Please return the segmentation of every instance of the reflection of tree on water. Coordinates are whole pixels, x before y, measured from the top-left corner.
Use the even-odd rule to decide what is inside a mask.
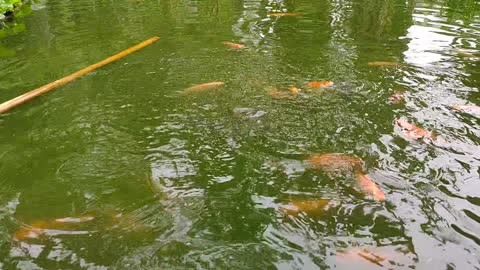
[[[387,60],[391,57],[401,62],[401,54],[405,47],[405,43],[399,38],[405,36],[408,27],[412,24],[412,20],[411,16],[413,9],[407,2],[394,0],[385,1],[377,0],[363,0],[353,6],[353,10],[351,20],[351,34],[359,44],[359,59],[365,59],[367,55],[376,55],[379,59],[367,59],[370,61],[374,60],[383,61]],[[391,55],[384,55],[388,53]]]
[[[256,24],[261,15],[257,14],[261,11],[262,5],[262,1],[243,1],[242,13],[240,17],[238,18],[236,23],[232,25],[232,32],[237,36],[241,38],[240,41],[244,43],[249,45],[258,46],[264,35],[256,29],[257,25]]]
[[[444,1],[433,1],[438,3],[443,7],[449,22],[454,22],[458,19],[464,20],[464,23],[471,23],[474,18],[480,14],[480,2],[475,0],[448,0]]]

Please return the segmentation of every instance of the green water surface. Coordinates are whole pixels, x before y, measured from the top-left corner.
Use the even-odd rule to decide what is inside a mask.
[[[33,3],[31,13],[8,24],[0,34],[0,103],[62,77],[153,36],[160,36],[159,42],[0,116],[0,269],[473,269],[480,269],[480,119],[451,110],[457,104],[480,105],[480,2],[473,0],[267,0],[194,0],[94,1],[49,0]],[[303,161],[311,155],[343,152],[363,159],[368,174],[386,194],[386,202],[376,201],[357,190],[350,175],[334,175],[310,169]],[[393,124],[400,117],[437,134],[444,142],[439,145],[407,140]],[[303,212],[293,216],[280,209],[291,201],[329,200],[331,204],[315,214]],[[216,81],[226,84],[215,91],[183,96],[181,92],[189,86]],[[304,91],[291,99],[272,99],[267,89],[286,90],[293,84]],[[317,91],[305,91],[306,82],[330,80],[336,85]],[[67,217],[90,217],[94,220],[59,225],[54,219]],[[39,236],[19,237],[32,226],[43,228]],[[405,102],[390,105],[388,96],[403,92]],[[221,44],[226,41],[244,44],[248,47],[237,51]],[[396,62],[399,66],[381,67],[367,65],[375,61]],[[269,12],[296,12],[297,16],[268,16]]]

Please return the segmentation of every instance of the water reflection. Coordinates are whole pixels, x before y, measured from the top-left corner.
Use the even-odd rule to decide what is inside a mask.
[[[163,36],[159,44],[81,80],[33,104],[0,118],[0,176],[10,190],[1,190],[0,233],[4,235],[0,261],[8,268],[58,267],[69,268],[253,268],[304,269],[447,268],[470,269],[478,265],[479,209],[480,125],[475,117],[455,111],[456,105],[478,105],[478,64],[479,8],[475,1],[388,1],[366,0],[344,1],[213,1],[119,2],[52,1],[25,20],[30,30],[18,35],[23,45],[10,38],[2,40],[10,47],[19,45],[22,53],[0,63],[7,77],[0,92],[2,99],[75,68],[151,33]],[[385,194],[386,202],[368,199],[352,184],[359,175],[315,170],[305,165],[305,158],[316,154],[346,153],[364,161],[369,177]],[[15,241],[12,236],[26,224],[32,225],[39,220],[49,220],[37,237]],[[50,228],[54,219],[90,215],[95,219],[73,228]],[[420,126],[438,136],[442,143],[423,143],[401,137],[417,135]],[[209,82],[222,82],[220,89],[189,95],[180,94],[190,86]],[[248,46],[241,50],[227,49],[222,42],[242,43]],[[401,132],[395,132],[395,119],[408,119]],[[289,98],[273,98],[268,92],[273,88]],[[309,91],[307,86],[331,86]],[[415,122],[417,129],[404,127]]]

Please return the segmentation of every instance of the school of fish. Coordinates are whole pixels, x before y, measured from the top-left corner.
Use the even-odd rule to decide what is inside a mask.
[[[343,176],[350,178],[352,186],[356,187],[363,195],[381,203],[386,200],[386,195],[379,185],[368,175],[364,161],[355,155],[340,153],[313,154],[304,160],[306,166],[310,169],[324,172],[332,178]],[[96,219],[92,216],[81,216],[79,217],[67,217],[46,221],[34,222],[30,225],[23,225],[13,235],[14,241],[24,241],[50,235],[81,234],[89,233],[89,231],[75,230],[78,225]],[[330,199],[320,198],[301,199],[290,200],[287,204],[281,206],[279,211],[288,216],[296,216],[301,213],[313,216],[320,216],[331,207],[339,204]],[[291,85],[284,89],[273,87],[266,87],[266,93],[273,99],[292,100],[301,94],[334,86],[333,82],[328,80],[320,81],[313,80],[306,83],[301,88]],[[408,140],[430,142],[438,139],[433,133],[409,122],[404,118],[394,119],[394,127],[402,137]],[[344,261],[364,260],[379,266],[383,266],[389,257],[394,255],[387,255],[360,248],[351,248],[337,253],[337,257]],[[183,90],[182,95],[192,95],[217,90],[226,84],[222,81],[214,81],[191,86]],[[476,105],[455,105],[453,110],[480,118],[480,107]],[[385,61],[375,61],[366,63],[372,67],[403,67],[401,63]],[[399,104],[404,102],[404,93],[397,92],[388,97],[388,103],[393,104]],[[268,17],[287,17],[300,16],[302,13],[290,12],[269,12]],[[233,50],[247,49],[247,45],[225,41],[222,45]],[[457,52],[460,56],[475,59],[479,59],[468,52]]]
[[[333,178],[342,175],[351,178],[353,186],[360,190],[363,195],[379,202],[386,201],[386,195],[375,181],[367,174],[364,161],[355,155],[340,153],[314,154],[305,160],[307,167],[311,169],[325,172]],[[338,204],[329,199],[319,198],[300,199],[294,199],[279,208],[280,212],[288,216],[296,216],[302,213],[312,216],[320,216],[332,206]],[[305,83],[302,89],[292,85],[284,88],[266,87],[266,94],[276,100],[293,100],[306,93],[335,86],[331,80],[317,81],[313,80]],[[375,253],[367,249],[357,248],[351,248],[337,253],[337,257],[342,261],[356,264],[362,261],[372,263],[383,268],[387,261],[394,257],[393,253],[387,254]],[[394,130],[406,140],[430,143],[437,140],[437,136],[432,132],[424,129],[410,122],[404,118],[394,119]],[[184,90],[183,94],[191,94],[204,92],[217,89],[225,84],[224,82],[211,82],[192,86]],[[455,105],[452,109],[458,112],[468,114],[480,118],[480,107],[475,105]],[[371,67],[388,68],[401,68],[405,66],[401,63],[389,61],[373,61],[366,64]],[[402,104],[405,100],[404,92],[397,92],[389,96],[387,101],[393,105]],[[269,12],[268,17],[292,17],[302,15],[297,12]],[[230,42],[222,42],[226,47],[235,50],[246,49],[246,45]],[[480,59],[469,52],[458,51],[458,55],[475,60]]]

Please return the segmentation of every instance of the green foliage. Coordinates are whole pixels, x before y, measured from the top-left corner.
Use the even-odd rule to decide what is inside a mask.
[[[13,11],[15,7],[21,4],[22,0],[0,0],[0,14],[3,14],[7,12],[8,11]]]
[[[18,19],[32,12],[30,4],[33,1],[25,0],[0,0],[0,39],[6,36],[16,34],[20,32],[25,31],[26,27],[22,21]],[[0,45],[0,58],[6,57],[10,57],[15,55],[15,51],[8,48],[5,48]],[[7,22],[3,20],[5,17],[4,13],[10,11],[15,11],[15,20]]]

